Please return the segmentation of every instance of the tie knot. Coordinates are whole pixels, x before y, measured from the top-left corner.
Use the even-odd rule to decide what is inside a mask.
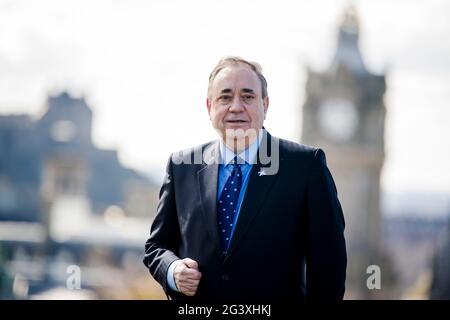
[[[240,164],[238,162],[238,157],[236,157],[238,156],[234,157],[231,163],[232,163],[234,171],[235,170],[241,169],[240,168]]]

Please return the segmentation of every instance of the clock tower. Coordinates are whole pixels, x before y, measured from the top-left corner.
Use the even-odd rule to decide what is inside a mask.
[[[305,100],[303,107],[302,143],[322,148],[326,153],[328,165],[334,177],[346,222],[346,236],[348,257],[346,298],[370,298],[374,292],[368,289],[366,282],[368,277],[367,268],[371,265],[381,266],[380,243],[381,220],[380,205],[380,176],[384,159],[384,134],[385,108],[383,97],[386,89],[385,76],[372,74],[366,68],[358,46],[359,30],[358,18],[353,7],[345,11],[339,29],[337,45],[331,65],[323,72],[315,72],[308,69]]]

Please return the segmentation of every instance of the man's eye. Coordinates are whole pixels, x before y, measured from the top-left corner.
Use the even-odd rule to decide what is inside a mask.
[[[244,95],[243,98],[244,101],[248,101],[254,98],[254,96],[250,95]]]
[[[231,96],[221,96],[220,95],[219,100],[223,101],[227,101],[231,99]]]

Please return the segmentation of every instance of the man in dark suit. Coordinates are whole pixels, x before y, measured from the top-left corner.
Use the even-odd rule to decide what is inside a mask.
[[[174,299],[199,300],[261,299],[265,300],[296,299],[342,299],[345,291],[346,253],[344,234],[344,218],[333,179],[327,167],[324,152],[319,149],[276,138],[269,134],[263,126],[269,103],[266,81],[258,65],[236,57],[222,59],[210,74],[207,102],[207,108],[212,124],[219,134],[220,139],[189,150],[172,154],[168,162],[166,175],[161,189],[157,213],[151,228],[150,236],[145,245],[144,263],[169,296]]]

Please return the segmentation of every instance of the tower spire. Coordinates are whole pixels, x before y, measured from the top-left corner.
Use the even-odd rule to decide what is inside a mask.
[[[343,68],[353,73],[361,75],[368,73],[361,54],[358,43],[359,39],[359,21],[355,7],[353,5],[349,5],[346,9],[342,17],[339,29],[337,45],[335,54],[331,64],[329,70],[334,73]]]

